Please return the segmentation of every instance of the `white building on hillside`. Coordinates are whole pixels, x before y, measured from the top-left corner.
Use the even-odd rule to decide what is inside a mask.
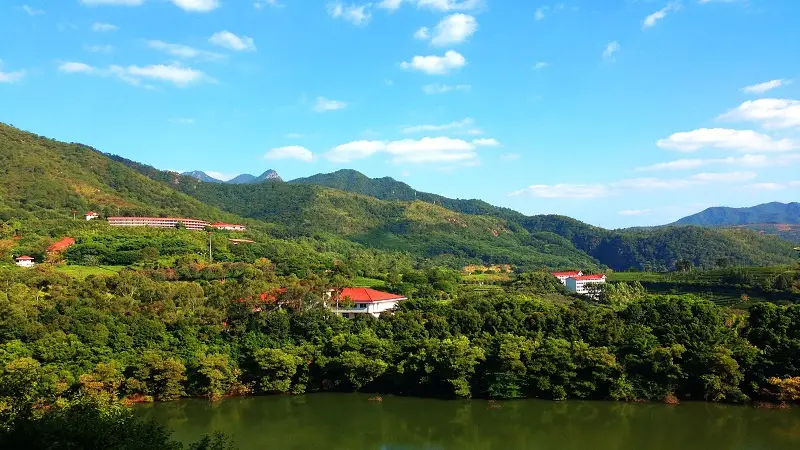
[[[16,258],[16,265],[20,267],[24,267],[29,268],[34,266],[35,265],[34,258],[33,258],[29,256],[21,256]]]
[[[332,311],[346,318],[354,318],[359,314],[370,314],[377,318],[382,312],[391,310],[401,301],[408,299],[403,296],[389,293],[367,288],[344,288],[338,294],[338,302],[327,297]],[[332,296],[332,291],[327,295]]]
[[[589,293],[588,286],[595,284],[602,284],[606,283],[606,276],[601,274],[594,275],[589,275],[573,276],[566,279],[566,286],[569,291],[585,295]]]
[[[565,272],[552,272],[553,276],[559,279],[559,280],[562,284],[566,285],[566,280],[570,277],[581,276],[584,274],[580,271],[569,271]]]
[[[99,214],[93,211],[88,211],[84,216],[85,220],[89,221],[92,220],[99,218]]]

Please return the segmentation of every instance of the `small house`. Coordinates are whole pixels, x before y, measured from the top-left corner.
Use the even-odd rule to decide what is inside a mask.
[[[93,211],[89,211],[84,214],[85,221],[86,220],[88,221],[93,220],[99,218],[99,214]]]
[[[21,256],[16,258],[16,265],[20,267],[24,267],[29,268],[34,266],[35,265],[34,258],[33,258],[29,256]]]
[[[341,314],[344,318],[354,318],[359,314],[370,314],[375,317],[379,317],[381,313],[395,308],[400,301],[407,300],[405,296],[380,291],[368,288],[345,288],[335,293],[331,290],[328,294],[328,301],[332,310],[337,314]]]
[[[246,226],[238,224],[230,224],[222,222],[217,222],[209,225],[212,227],[220,230],[233,231],[242,232],[247,230]]]

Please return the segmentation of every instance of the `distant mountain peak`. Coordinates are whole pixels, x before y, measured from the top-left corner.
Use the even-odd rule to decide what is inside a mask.
[[[182,175],[190,176],[205,182],[210,182],[232,184],[248,184],[259,183],[265,181],[283,181],[278,172],[272,169],[269,169],[257,177],[250,174],[241,174],[227,181],[218,180],[208,175],[202,171],[183,172]]]
[[[800,224],[800,203],[789,203],[771,202],[750,207],[741,208],[721,207],[712,207],[693,215],[682,218],[674,223],[680,225],[719,226],[733,226],[764,223],[781,224]]]
[[[204,182],[223,183],[223,181],[212,177],[202,171],[196,170],[195,171],[185,172],[180,175],[190,176]]]

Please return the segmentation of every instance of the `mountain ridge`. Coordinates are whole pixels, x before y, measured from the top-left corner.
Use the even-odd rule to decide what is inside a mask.
[[[198,170],[180,173],[180,175],[189,176],[204,182],[232,184],[249,184],[258,183],[266,181],[283,181],[278,172],[272,169],[269,169],[260,175],[256,176],[249,174],[241,174],[229,180],[225,181],[214,178],[202,171]]]
[[[796,202],[785,203],[777,202],[770,202],[748,207],[737,208],[727,207],[711,207],[692,215],[680,219],[673,224],[677,225],[722,226],[733,226],[755,224],[800,224],[800,203]]]

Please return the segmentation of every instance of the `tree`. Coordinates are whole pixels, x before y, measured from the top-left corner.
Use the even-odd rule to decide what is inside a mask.
[[[293,378],[297,372],[299,366],[303,363],[303,359],[294,353],[292,348],[282,349],[264,348],[255,352],[253,357],[260,370],[259,377],[260,391],[268,393],[285,393],[290,391]]]
[[[687,272],[691,271],[694,267],[694,263],[690,260],[686,259],[681,259],[676,261],[675,262],[675,267],[677,271],[683,272]]]

